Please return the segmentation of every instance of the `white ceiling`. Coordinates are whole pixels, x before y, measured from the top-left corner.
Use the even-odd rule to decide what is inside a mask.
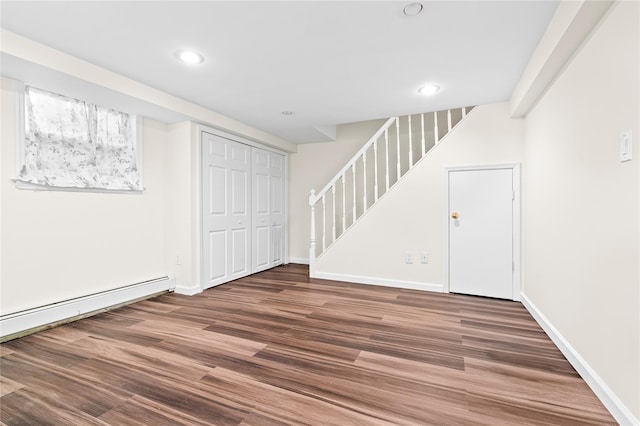
[[[56,2],[4,1],[0,3],[0,23],[3,28],[220,113],[296,143],[328,141],[337,124],[464,106],[507,101],[557,6],[558,1],[423,1],[424,9],[419,16],[405,17],[401,9],[411,1],[290,1],[286,2],[198,1]],[[206,61],[198,66],[185,66],[176,60],[174,52],[182,48],[193,48],[204,55]],[[439,84],[443,89],[433,97],[417,95],[417,88],[430,81]],[[284,110],[296,112],[290,116],[281,115]]]

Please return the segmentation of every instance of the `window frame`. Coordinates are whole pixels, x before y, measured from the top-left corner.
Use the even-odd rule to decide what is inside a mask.
[[[17,87],[16,106],[16,138],[15,161],[14,177],[12,180],[18,190],[78,192],[116,193],[125,194],[142,194],[146,189],[144,186],[143,148],[144,144],[143,121],[143,117],[132,113],[124,112],[130,116],[131,124],[133,128],[134,146],[134,155],[139,175],[140,189],[112,189],[93,187],[78,187],[56,186],[46,185],[23,181],[19,177],[19,172],[24,164],[25,154],[25,137],[26,117],[25,113],[26,103],[25,90],[26,84],[20,80]],[[56,94],[60,93],[39,87],[33,87],[36,89]],[[60,95],[74,99],[73,97],[65,94]]]

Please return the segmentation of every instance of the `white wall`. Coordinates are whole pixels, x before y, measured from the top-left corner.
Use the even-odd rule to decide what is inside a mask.
[[[638,2],[622,2],[613,6],[607,16],[533,110],[525,118],[526,137],[523,174],[524,294],[575,350],[636,419],[640,419],[640,251],[639,247],[640,159],[639,93],[640,11]],[[619,163],[618,138],[627,128],[633,131],[635,159],[626,163]]]
[[[442,288],[444,277],[444,212],[445,192],[443,167],[447,166],[510,163],[518,163],[522,161],[523,121],[519,119],[509,119],[509,103],[502,103],[476,107],[436,148],[406,175],[400,183],[390,191],[328,251],[317,259],[317,273],[329,273],[351,277],[365,277],[396,282],[401,281],[433,289]],[[405,264],[404,255],[406,251],[430,253],[430,263],[425,265],[417,261],[413,264]]]
[[[0,190],[2,194],[0,231],[2,235],[1,282],[1,312],[5,314],[164,276],[168,274],[165,266],[164,169],[165,163],[166,125],[144,119],[144,183],[146,190],[141,194],[18,190],[10,179],[15,178],[16,114],[16,86],[13,80],[2,78],[2,109]]]
[[[330,142],[299,145],[296,153],[289,155],[289,253],[291,262],[308,261],[310,240],[310,210],[308,202],[310,189],[315,189],[318,193],[386,121],[382,119],[341,125],[337,127],[336,141]]]
[[[165,234],[166,248],[166,268],[176,276],[176,292],[191,294],[199,292],[201,288],[200,258],[201,254],[200,186],[200,141],[198,125],[192,122],[186,122],[169,126],[167,149],[167,155],[170,160],[166,169],[165,180],[166,200],[165,204],[166,218]]]
[[[173,271],[176,276],[176,288],[189,288],[198,286],[191,268],[193,257],[191,246],[191,157],[190,135],[191,123],[185,122],[168,126],[166,152],[167,158],[171,159],[167,164],[165,171],[165,187],[166,195],[164,207],[166,213],[165,218],[165,242],[166,268]]]

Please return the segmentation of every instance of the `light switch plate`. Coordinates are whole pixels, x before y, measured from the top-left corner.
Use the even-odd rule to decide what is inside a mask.
[[[632,160],[632,134],[631,130],[627,130],[621,135],[619,143],[620,147],[620,162],[624,162]]]

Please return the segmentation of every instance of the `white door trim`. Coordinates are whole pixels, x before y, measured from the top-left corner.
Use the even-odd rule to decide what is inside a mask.
[[[260,142],[249,139],[212,127],[200,124],[197,126],[199,135],[203,132],[209,133],[220,137],[244,144],[250,146],[255,147],[283,155],[287,156],[289,154],[287,152],[264,144]]]
[[[521,209],[521,194],[520,163],[508,163],[506,164],[474,165],[468,166],[444,166],[444,189],[445,199],[443,216],[444,232],[444,289],[445,292],[450,292],[450,283],[449,270],[450,266],[449,251],[449,241],[450,243],[449,226],[450,222],[449,215],[449,173],[455,171],[499,170],[500,169],[511,169],[513,174],[513,189],[514,193],[513,216],[513,260],[514,264],[513,273],[513,300],[521,301],[521,225],[520,221]]]

